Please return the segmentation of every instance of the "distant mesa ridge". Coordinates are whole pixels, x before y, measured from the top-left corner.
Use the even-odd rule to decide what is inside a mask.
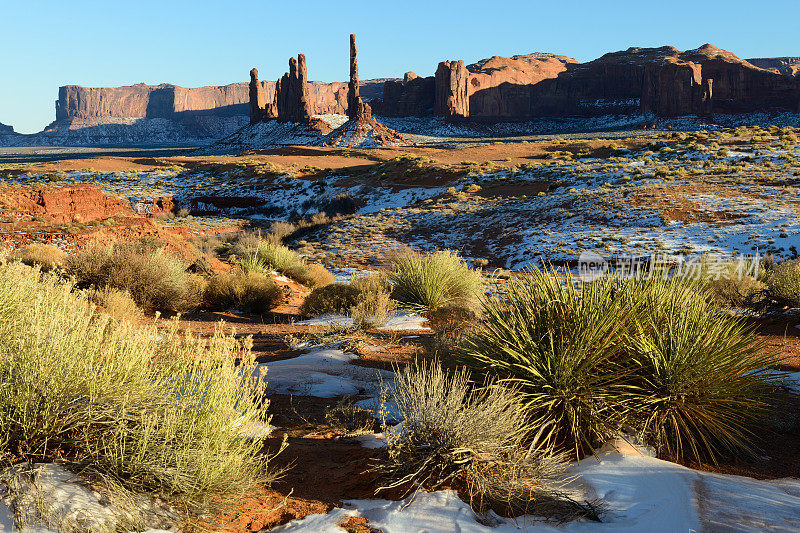
[[[402,79],[391,78],[359,80],[356,65],[351,82],[319,83],[298,79],[300,57],[294,60],[298,67],[277,80],[260,80],[256,68],[250,74],[251,81],[190,89],[170,84],[95,88],[68,85],[59,88],[55,120],[42,133],[31,136],[13,134],[11,127],[0,125],[0,133],[6,139],[20,138],[26,143],[84,144],[126,142],[208,143],[232,134],[243,126],[279,116],[279,105],[289,105],[295,98],[276,100],[278,93],[302,95],[303,107],[283,111],[287,120],[304,119],[305,115],[335,114],[353,116],[370,114],[388,117],[441,117],[447,120],[485,122],[520,121],[552,117],[587,117],[649,113],[658,117],[773,112],[800,113],[800,57],[740,59],[732,53],[708,44],[693,50],[681,51],[674,47],[645,48],[631,47],[582,64],[564,55],[536,53],[507,57],[493,56],[468,65],[457,59],[440,62],[436,72],[424,77],[408,71]],[[360,111],[351,109],[353,105],[362,106]]]

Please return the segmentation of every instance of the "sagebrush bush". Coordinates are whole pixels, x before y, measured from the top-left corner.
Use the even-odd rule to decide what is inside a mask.
[[[257,272],[247,272],[236,270],[231,272],[215,275],[209,280],[204,293],[205,304],[211,309],[218,310],[237,309],[248,312],[262,314],[277,306],[283,298],[283,292],[268,275]]]
[[[99,307],[109,315],[117,320],[126,320],[135,325],[144,318],[144,314],[128,292],[108,287],[101,288],[103,289],[92,288],[87,291],[87,297],[90,302]]]
[[[41,243],[32,243],[22,247],[13,254],[14,258],[29,266],[38,266],[42,271],[46,272],[62,266],[66,258],[66,254],[61,249],[54,245]]]
[[[156,495],[169,501],[191,519],[238,502],[249,491],[272,478],[259,438],[243,438],[239,428],[248,423],[267,423],[263,393],[264,381],[248,348],[232,337],[217,333],[210,340],[178,333],[177,321],[169,329],[137,328],[125,321],[113,323],[107,315],[95,313],[83,293],[74,293],[72,285],[15,262],[0,268],[0,452],[6,462],[62,462],[97,480],[112,479],[130,491]]]
[[[768,273],[765,280],[771,296],[781,303],[793,307],[800,307],[800,260],[793,260],[779,263],[776,263]]]
[[[349,284],[341,283],[335,283],[314,289],[305,299],[299,310],[301,316],[306,317],[314,317],[331,313],[346,313],[357,304],[360,291]]]
[[[389,277],[393,287],[393,298],[403,304],[428,311],[432,311],[446,305],[455,305],[472,310],[479,306],[483,285],[481,273],[472,269],[455,253],[448,251],[429,254],[410,252],[404,253],[393,259],[393,269]]]
[[[446,373],[435,361],[411,365],[397,372],[394,386],[384,393],[397,408],[402,420],[400,431],[387,433],[387,458],[379,468],[392,482],[382,489],[401,487],[410,491],[422,487],[433,490],[443,487],[456,487],[478,513],[491,509],[568,519],[587,514],[588,507],[577,503],[573,493],[569,498],[563,486],[566,463],[565,456],[554,452],[553,448],[538,441],[526,442],[524,438],[529,423],[525,401],[516,390],[496,384],[478,388],[472,384],[465,368]]]
[[[139,306],[148,311],[159,310],[182,312],[194,309],[201,303],[204,282],[202,278],[187,272],[188,265],[180,258],[169,253],[165,249],[144,242],[134,243],[127,242],[110,245],[91,244],[68,257],[66,263],[67,272],[76,279],[79,285],[99,288],[108,287],[128,291]]]
[[[397,304],[391,297],[392,286],[384,276],[378,273],[363,275],[352,275],[350,285],[359,291],[355,305],[350,307],[349,314],[357,325],[364,328],[384,325],[393,311],[395,311]]]

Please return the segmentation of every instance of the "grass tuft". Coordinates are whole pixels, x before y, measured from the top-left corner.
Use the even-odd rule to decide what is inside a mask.
[[[483,284],[480,272],[472,270],[456,253],[448,251],[425,254],[408,251],[393,259],[393,272],[388,276],[393,286],[392,297],[402,304],[428,311],[433,311],[445,305],[455,305],[468,309],[476,309],[479,305]]]

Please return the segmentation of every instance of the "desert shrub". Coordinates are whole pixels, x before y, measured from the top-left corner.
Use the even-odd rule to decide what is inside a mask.
[[[241,426],[268,422],[262,398],[264,382],[249,350],[234,338],[217,333],[211,340],[179,334],[177,321],[165,330],[139,329],[124,321],[114,323],[107,315],[95,313],[83,294],[74,292],[72,285],[15,262],[0,268],[0,453],[6,462],[59,462],[99,481],[110,478],[128,491],[152,494],[169,501],[190,519],[237,502],[248,492],[271,478],[259,438],[242,438]]]
[[[396,406],[402,421],[402,429],[395,433],[387,432],[387,457],[380,468],[392,482],[382,489],[403,487],[413,491],[420,486],[430,490],[455,486],[477,512],[499,508],[517,513],[526,513],[568,519],[585,514],[586,507],[575,502],[576,498],[568,497],[562,483],[566,463],[565,458],[540,442],[526,443],[523,439],[528,422],[525,401],[516,391],[496,384],[482,388],[473,388],[466,370],[462,369],[447,374],[436,362],[415,364],[397,372],[394,388],[388,390],[388,397]]]
[[[769,290],[770,295],[779,302],[794,307],[800,307],[800,260],[793,260],[775,264],[767,275],[765,280]]]
[[[56,246],[50,244],[38,243],[33,243],[24,246],[15,252],[13,256],[16,259],[27,265],[40,267],[42,271],[46,272],[62,266],[66,258],[66,254]]]
[[[561,277],[554,271],[533,270],[525,275],[510,280],[504,294],[486,300],[483,307],[484,320],[478,324],[473,335],[466,342],[463,359],[466,364],[481,371],[495,375],[504,383],[520,385],[533,426],[548,425],[548,439],[564,443],[579,451],[588,451],[614,433],[628,397],[622,375],[616,360],[623,350],[620,341],[624,334],[629,312],[615,296],[616,285],[610,277],[577,286],[568,271]]]
[[[670,278],[655,277],[630,282],[622,291],[636,311],[626,342],[628,349],[629,383],[636,396],[633,418],[629,417],[628,422],[638,429],[644,439],[663,455],[674,458],[715,459],[720,452],[751,452],[749,441],[765,414],[764,393],[774,381],[767,369],[775,362],[775,356],[764,351],[764,343],[739,319],[721,314],[706,296],[701,283],[676,277]]]
[[[68,257],[66,264],[67,272],[74,277],[80,285],[102,288],[107,287],[128,291],[139,306],[147,310],[187,311],[196,308],[202,300],[203,279],[186,271],[188,266],[182,259],[167,252],[156,243],[138,242],[140,243],[118,243],[107,246],[92,244]]]
[[[117,320],[126,320],[135,325],[144,318],[144,314],[128,292],[107,287],[100,288],[91,288],[87,293],[87,297],[90,302],[99,307],[109,315]]]
[[[302,284],[312,288],[320,287],[331,284],[335,281],[335,276],[321,264],[317,263],[307,264],[302,262],[290,268],[283,272],[286,276]]]
[[[279,304],[283,296],[283,292],[268,275],[257,272],[248,272],[237,270],[236,271],[215,275],[209,281],[204,293],[205,304],[210,308],[215,310],[238,309],[248,312],[262,314]]]
[[[274,270],[302,284],[312,287],[319,287],[333,282],[335,278],[325,267],[319,264],[308,265],[297,253],[282,245],[268,242],[263,240],[258,240],[255,244],[246,250],[241,257],[239,265],[244,271],[265,272]]]
[[[353,307],[357,305],[360,292],[357,288],[345,283],[335,283],[314,289],[306,298],[299,310],[301,316],[308,317],[313,317],[331,313],[347,313]]]
[[[390,315],[397,308],[396,303],[391,297],[392,286],[384,276],[378,273],[374,274],[351,276],[350,285],[359,291],[355,304],[349,310],[350,315],[358,326],[366,328],[380,326],[386,323]]]
[[[270,230],[272,234],[277,239],[278,243],[293,233],[298,229],[296,225],[288,222],[282,221],[276,221],[272,223]]]
[[[767,285],[763,282],[749,275],[738,276],[734,275],[723,275],[716,279],[708,280],[708,284],[711,291],[711,295],[715,303],[722,307],[749,307],[757,305],[763,298],[767,291]]]
[[[413,307],[430,311],[446,305],[456,305],[469,309],[478,308],[483,285],[481,273],[473,270],[454,252],[446,251],[430,254],[422,254],[411,252],[400,255],[393,260],[393,270],[388,278],[393,285],[393,298],[399,302]]]
[[[510,282],[506,293],[485,302],[485,317],[467,343],[463,356],[467,364],[520,386],[534,424],[554,422],[552,437],[588,452],[596,443],[630,427],[663,455],[675,458],[715,458],[721,451],[749,451],[750,430],[765,418],[761,393],[773,385],[767,369],[775,362],[741,320],[721,314],[710,298],[705,282],[681,277],[652,276],[623,280],[610,276],[577,286],[567,272],[562,278],[551,272],[534,271]]]
[[[376,424],[375,417],[373,411],[358,406],[354,403],[353,399],[348,397],[339,400],[337,404],[325,410],[324,419],[325,424],[336,433],[343,436],[354,436],[373,432]]]

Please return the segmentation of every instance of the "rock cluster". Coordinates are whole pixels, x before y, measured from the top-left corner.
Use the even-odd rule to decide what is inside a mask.
[[[313,103],[310,99],[307,84],[307,76],[306,59],[304,54],[299,54],[297,58],[292,57],[289,61],[289,72],[284,74],[277,82],[275,92],[275,103],[277,110],[277,119],[282,122],[308,123],[315,112]]]
[[[76,184],[65,186],[39,187],[28,187],[24,186],[3,188],[2,193],[4,204],[13,206],[18,210],[44,217],[55,223],[82,223],[105,219],[119,215],[132,215],[133,211],[128,201],[105,194],[99,184]]]

